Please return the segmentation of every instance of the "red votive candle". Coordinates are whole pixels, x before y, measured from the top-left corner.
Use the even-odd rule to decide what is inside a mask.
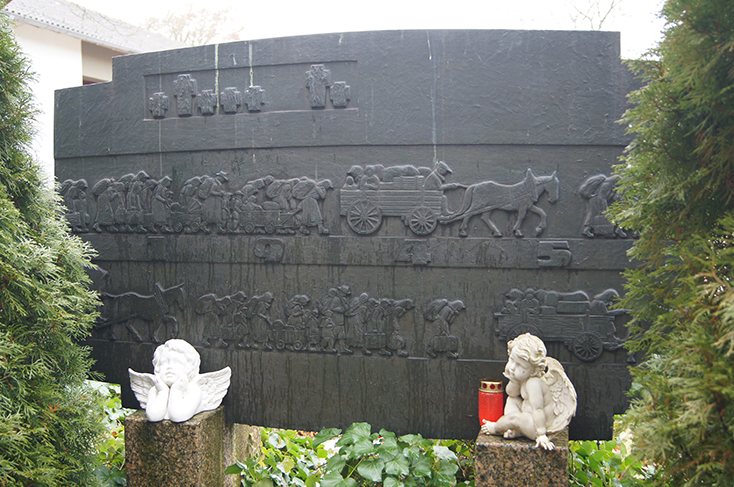
[[[478,402],[479,411],[478,413],[480,425],[483,425],[484,420],[495,422],[503,415],[504,397],[504,390],[502,382],[485,381],[481,381],[479,389]]]

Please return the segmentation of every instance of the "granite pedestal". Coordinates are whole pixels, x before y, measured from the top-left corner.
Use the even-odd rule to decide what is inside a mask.
[[[148,421],[144,411],[138,411],[128,416],[125,421],[127,485],[131,487],[166,486],[207,487],[236,485],[236,477],[223,475],[226,466],[245,458],[259,454],[260,450],[259,428],[238,424],[227,424],[224,420],[224,407],[215,410],[203,412],[182,423],[167,421],[152,423]]]
[[[476,441],[475,458],[475,478],[477,487],[566,487],[568,483],[568,428],[558,433],[548,436],[556,448],[550,451],[535,448],[535,442],[524,438],[508,439],[498,436],[479,434]]]

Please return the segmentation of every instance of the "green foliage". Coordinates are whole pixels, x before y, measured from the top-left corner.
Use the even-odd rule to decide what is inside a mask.
[[[657,477],[657,469],[651,465],[643,466],[642,462],[629,454],[624,443],[616,439],[608,441],[569,441],[570,458],[569,473],[569,486],[574,487],[643,487],[649,484],[650,480]]]
[[[668,21],[664,39],[650,58],[633,64],[648,84],[630,96],[636,107],[628,111],[624,120],[637,137],[618,168],[620,201],[612,208],[612,216],[623,226],[640,230],[640,237],[629,254],[641,265],[627,272],[627,293],[620,306],[631,309],[633,338],[627,345],[648,355],[645,364],[632,370],[637,390],[626,421],[636,435],[633,454],[657,466],[659,474],[649,485],[734,485],[734,294],[731,283],[734,261],[734,55],[734,4],[729,0],[668,0],[662,12]]]
[[[87,485],[92,481],[92,453],[100,431],[98,397],[85,383],[90,365],[89,353],[76,342],[87,335],[96,318],[96,296],[88,291],[85,267],[90,265],[91,250],[69,234],[57,200],[43,189],[38,167],[28,155],[28,144],[32,137],[31,123],[34,112],[27,83],[31,76],[28,65],[18,49],[6,19],[0,15],[0,485],[15,486]]]
[[[103,422],[105,429],[103,437],[99,444],[95,458],[96,467],[94,473],[103,487],[114,487],[127,485],[125,470],[125,452],[124,417],[135,410],[122,408],[120,385],[100,382],[92,382],[93,387],[104,397],[102,405],[104,411]]]
[[[473,485],[472,452],[468,442],[457,440],[427,440],[418,435],[408,435],[397,437],[394,433],[382,430],[378,433],[371,433],[371,426],[366,423],[354,423],[341,435],[340,429],[324,429],[313,437],[298,435],[295,431],[262,429],[263,449],[261,457],[240,462],[227,468],[226,474],[240,474],[243,486],[265,487],[295,485],[302,487],[315,487],[318,481],[321,487],[355,487],[359,485],[383,485],[387,487],[420,486],[437,486],[450,487],[458,484]]]

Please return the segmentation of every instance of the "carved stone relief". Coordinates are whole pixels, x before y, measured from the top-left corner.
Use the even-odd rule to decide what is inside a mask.
[[[240,189],[229,189],[229,176],[223,170],[212,176],[206,175],[189,178],[183,184],[176,199],[172,190],[172,179],[166,175],[158,181],[143,171],[127,174],[118,179],[104,177],[91,188],[96,210],[92,227],[96,232],[177,233],[207,233],[292,234],[299,232],[307,236],[314,230],[321,234],[329,234],[320,205],[333,185],[329,179],[315,180],[305,177],[283,180],[268,176],[249,181]],[[73,189],[70,181],[68,190],[69,208],[86,208],[86,187]],[[68,217],[75,232],[86,232],[88,228],[80,223],[86,218],[77,210],[68,212]]]
[[[153,292],[147,295],[143,295],[135,292],[127,292],[115,295],[101,292],[100,297],[103,304],[102,313],[95,328],[96,333],[109,340],[118,340],[122,324],[134,341],[160,343],[168,339],[178,337],[179,329],[179,322],[176,316],[177,312],[183,313],[186,306],[186,295],[183,283],[169,288],[164,288],[156,282]]]
[[[65,216],[71,227],[74,232],[84,232],[88,231],[88,225],[92,222],[87,210],[87,196],[86,192],[88,187],[87,181],[84,179],[75,180],[67,179],[60,184],[59,193],[63,199],[66,210]]]
[[[213,293],[202,294],[188,305],[183,283],[169,288],[156,284],[153,292],[148,295],[130,292],[115,295],[107,293],[101,294],[103,305],[101,316],[93,334],[96,339],[161,343],[167,339],[180,337],[180,320],[194,319],[194,329],[200,330],[200,336],[193,339],[205,347],[320,353],[375,355],[407,357],[415,344],[410,347],[401,331],[401,319],[415,309],[414,299],[376,298],[365,293],[354,296],[349,285],[334,286],[317,299],[306,293],[293,295],[283,303],[282,308],[276,308],[274,295],[270,292],[249,297],[241,291],[223,297]],[[425,346],[426,354],[434,359],[442,355],[448,358],[459,358],[461,340],[450,331],[456,317],[467,308],[463,301],[439,298],[427,303],[422,313],[429,338]]]
[[[221,92],[220,96],[220,100],[222,108],[225,113],[230,114],[236,113],[238,109],[242,104],[242,95],[240,91],[238,91],[236,87],[227,87]]]
[[[572,257],[568,241],[541,241],[538,248],[537,261],[539,267],[564,267],[570,264]]]
[[[197,96],[198,91],[196,80],[192,78],[190,74],[180,74],[174,82],[173,91],[177,101],[177,113],[179,117],[189,116],[193,115],[193,110],[194,100]]]
[[[618,176],[607,176],[603,174],[599,174],[588,178],[583,182],[579,188],[579,195],[585,200],[586,208],[582,231],[583,235],[589,238],[602,237],[612,238],[617,237],[625,238],[629,235],[622,228],[612,223],[607,219],[605,214],[610,204],[614,202],[617,198],[615,187]]]
[[[326,93],[327,89],[331,84],[331,71],[325,68],[324,64],[318,64],[314,65],[311,65],[310,69],[306,74],[306,86],[309,91],[309,99],[311,108],[325,108],[327,98]]]
[[[285,249],[285,243],[282,239],[270,238],[258,238],[253,247],[253,254],[265,262],[280,262],[283,260]]]
[[[333,83],[330,89],[330,96],[332,103],[335,108],[346,108],[350,99],[350,95],[351,87],[343,81],[340,81]]]
[[[557,341],[563,342],[572,353],[581,360],[590,362],[599,358],[604,350],[614,351],[622,347],[625,340],[617,336],[615,318],[626,313],[624,309],[609,309],[619,295],[615,289],[608,289],[590,298],[585,291],[563,292],[529,288],[524,290],[512,289],[505,294],[503,309],[494,315],[498,322],[497,335],[501,340],[508,341],[524,333],[531,333],[548,342]]]
[[[265,91],[259,86],[249,86],[245,92],[245,103],[247,106],[249,112],[258,112],[261,110],[261,106],[265,104]]]
[[[461,300],[437,299],[430,302],[426,307],[424,314],[424,319],[429,322],[433,323],[436,333],[429,341],[426,347],[426,353],[435,359],[439,353],[446,353],[446,357],[455,359],[459,357],[459,347],[460,343],[459,338],[451,334],[450,328],[458,314],[467,308]]]
[[[198,105],[202,115],[209,116],[215,114],[217,106],[217,98],[216,93],[212,90],[203,90],[198,96]]]
[[[416,266],[422,266],[430,264],[432,257],[429,248],[429,242],[426,240],[416,240],[406,239],[402,245],[395,260],[397,262],[408,262]]]
[[[155,92],[148,100],[148,108],[152,114],[153,118],[158,119],[165,118],[166,112],[169,107],[168,97],[162,92]]]
[[[535,204],[543,193],[547,192],[550,204],[559,199],[559,181],[555,172],[549,176],[535,176],[531,169],[527,169],[525,178],[517,184],[509,185],[486,181],[470,185],[445,182],[452,171],[446,163],[439,161],[433,169],[408,165],[385,167],[381,165],[354,166],[349,170],[343,186],[340,191],[340,214],[346,216],[349,227],[357,234],[370,235],[378,230],[384,216],[399,216],[412,232],[420,236],[430,235],[439,223],[446,224],[461,220],[459,236],[466,238],[468,221],[478,215],[496,237],[503,237],[502,233],[490,218],[493,211],[498,210],[517,213],[517,220],[513,228],[514,237],[523,237],[521,226],[527,213],[531,212],[541,217],[535,232],[538,237],[546,227],[547,217],[546,212]],[[461,207],[453,213],[449,210],[445,191],[465,188]]]

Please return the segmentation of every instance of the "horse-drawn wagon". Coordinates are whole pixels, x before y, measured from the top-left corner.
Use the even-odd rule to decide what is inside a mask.
[[[625,310],[608,310],[607,305],[618,295],[613,289],[607,290],[591,299],[582,291],[570,293],[529,289],[524,291],[514,289],[506,295],[505,305],[501,312],[494,314],[498,324],[496,333],[501,340],[509,341],[524,333],[530,333],[548,342],[560,341],[580,360],[590,362],[599,358],[604,350],[614,351],[622,347],[625,340],[618,337],[615,322],[617,316],[624,314]]]
[[[383,216],[400,216],[404,224],[410,228],[413,233],[420,236],[424,236],[433,232],[437,225],[442,206],[443,191],[424,188],[425,176],[400,176],[389,182],[380,182],[378,189],[363,189],[346,187],[340,190],[340,214],[347,217],[347,223],[354,232],[363,235],[368,235],[377,231],[381,224]]]

